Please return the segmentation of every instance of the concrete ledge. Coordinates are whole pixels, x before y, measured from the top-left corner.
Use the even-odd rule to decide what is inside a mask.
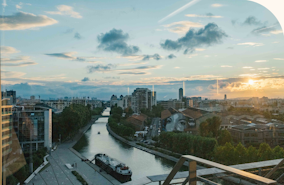
[[[47,157],[50,155],[46,155],[44,158],[44,162],[29,176],[24,182],[24,184],[26,184],[30,182],[36,175],[37,174],[41,171],[40,170],[44,168],[49,162],[47,161]]]

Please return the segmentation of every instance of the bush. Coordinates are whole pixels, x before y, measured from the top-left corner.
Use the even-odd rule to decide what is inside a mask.
[[[84,185],[88,185],[88,184],[85,180],[78,172],[74,171],[72,171],[72,173],[75,177],[76,175],[77,180],[83,184]]]

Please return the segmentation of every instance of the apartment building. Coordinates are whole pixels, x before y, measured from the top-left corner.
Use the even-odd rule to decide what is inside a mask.
[[[153,105],[157,105],[156,94],[156,92],[152,91],[147,88],[136,88],[132,94],[131,99],[131,107],[134,112],[139,113],[143,108],[146,109],[151,109]]]
[[[173,108],[178,110],[179,109],[183,109],[185,108],[184,104],[185,103],[180,100],[172,99],[164,101],[159,101],[158,104],[160,104],[165,109]]]

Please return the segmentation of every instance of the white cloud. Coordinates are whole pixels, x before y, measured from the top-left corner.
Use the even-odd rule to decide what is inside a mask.
[[[220,67],[224,68],[233,67],[228,65],[223,65]]]
[[[246,69],[251,69],[253,67],[247,66],[242,67]]]
[[[203,15],[191,14],[187,14],[184,16],[190,17],[205,18],[222,18],[224,17],[220,16],[209,14]]]
[[[256,74],[241,74],[238,76],[245,77],[256,77],[258,75]]]
[[[22,9],[22,6],[19,4],[17,4],[16,7],[16,9]]]
[[[32,65],[36,65],[37,63],[32,60],[30,56],[20,56],[12,59],[10,58],[2,58],[2,66],[11,67],[23,67]]]
[[[274,60],[284,60],[284,58],[274,58]]]
[[[250,42],[246,42],[244,43],[239,43],[236,45],[240,45],[253,46],[262,46],[265,44],[261,43]]]
[[[188,21],[178,21],[180,22],[175,22],[170,24],[164,25],[162,25],[168,29],[168,31],[175,33],[182,34],[186,33],[190,28],[204,27],[203,26],[202,24]]]
[[[66,15],[70,16],[74,18],[82,18],[82,15],[81,17],[80,13],[74,11],[73,8],[73,7],[65,5],[60,5],[56,7],[58,11],[47,11],[45,12],[49,14],[62,15]]]
[[[2,79],[11,78],[19,78],[25,75],[27,73],[12,71],[7,71],[3,70],[1,72],[3,73],[1,75]]]
[[[40,27],[42,27],[55,24],[57,23],[57,21],[44,15],[37,15],[29,13],[21,12],[19,12],[13,15],[7,16],[5,16],[0,18],[0,30],[22,30]]]
[[[192,54],[188,56],[188,58],[192,58],[196,56],[198,56],[198,54]]]
[[[179,69],[181,67],[175,67],[175,69]]]
[[[258,63],[267,62],[267,60],[257,60],[254,62]]]
[[[258,68],[258,70],[266,70],[271,68]]]
[[[13,47],[7,46],[1,46],[1,53],[4,54],[8,54],[6,55],[17,53],[21,51],[19,51]]]
[[[211,7],[218,8],[219,7],[223,7],[225,5],[221,4],[212,4]]]
[[[284,32],[281,30],[273,30],[275,31],[270,31],[270,33],[275,34],[282,34]]]
[[[280,42],[279,41],[275,41],[272,43],[276,44]]]
[[[195,51],[203,51],[207,49],[201,48],[195,48]]]

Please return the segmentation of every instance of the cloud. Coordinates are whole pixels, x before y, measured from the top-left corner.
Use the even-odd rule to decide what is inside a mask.
[[[212,4],[211,7],[217,8],[225,6],[222,4]]]
[[[144,58],[141,60],[146,61],[152,59],[156,60],[160,60],[161,58],[161,56],[160,55],[156,53],[157,54],[151,55],[144,55]]]
[[[57,21],[44,15],[36,15],[29,13],[21,12],[19,12],[13,15],[4,16],[0,18],[0,30],[22,30],[40,27],[42,27],[55,24],[57,23]]]
[[[66,52],[64,53],[54,53],[44,54],[46,55],[59,58],[64,59],[79,61],[84,61],[86,60],[82,57],[78,57],[72,56],[78,52]]]
[[[161,23],[171,17],[179,13],[192,6],[196,3],[200,1],[201,0],[193,0],[190,2],[178,9],[173,12],[160,20],[157,22]]]
[[[167,56],[168,59],[172,59],[177,57],[173,54],[171,54]]]
[[[2,58],[1,60],[2,66],[9,67],[23,67],[32,65],[36,65],[37,63],[33,61],[30,57],[31,56],[18,56],[20,57],[12,58]]]
[[[106,51],[119,53],[123,55],[132,55],[138,52],[139,51],[139,47],[137,46],[132,46],[127,44],[126,41],[128,40],[129,36],[126,32],[125,35],[122,30],[113,29],[108,32],[104,34],[102,33],[97,37],[100,44],[99,44],[98,48],[100,48]]]
[[[223,31],[214,23],[210,23],[205,26],[205,27],[200,29],[197,31],[193,30],[195,29],[190,29],[186,34],[185,36],[180,38],[176,41],[171,40],[167,39],[167,40],[160,44],[163,49],[168,50],[176,50],[185,49],[184,54],[194,51],[196,47],[209,46],[216,44],[221,43],[224,38],[228,35]]]
[[[20,78],[26,74],[26,73],[14,71],[10,71],[2,70],[1,73],[1,77],[2,79],[11,78]]]
[[[150,73],[145,72],[122,72],[118,74],[123,75],[146,75]]]
[[[202,24],[188,21],[180,21],[178,22],[174,22],[170,24],[164,25],[162,26],[166,28],[167,28],[168,31],[175,33],[182,34],[186,33],[189,29],[194,28],[199,28],[204,26]]]
[[[274,60],[283,60],[284,62],[284,58],[274,58]]]
[[[62,33],[67,34],[72,33],[74,30],[74,28],[70,28],[65,31]]]
[[[103,65],[89,66],[87,67],[89,71],[89,73],[92,73],[97,71],[98,72],[104,72],[109,71],[116,67],[115,65],[111,64],[106,64],[108,65]]]
[[[87,77],[84,77],[81,81],[84,82],[89,81],[91,80]]]
[[[174,67],[175,69],[179,69],[181,67],[176,66],[178,67]]]
[[[249,69],[254,68],[249,66],[245,66],[242,68]]]
[[[82,37],[77,31],[74,36],[74,38],[79,39],[79,40],[83,38]]]
[[[10,55],[11,54],[18,53],[21,51],[19,51],[13,47],[7,46],[1,46],[1,53],[5,55]]]
[[[208,13],[204,15],[192,14],[186,14],[185,16],[189,17],[204,18],[224,18],[221,16],[213,15],[212,13]]]
[[[265,44],[261,43],[250,42],[246,42],[244,43],[239,43],[236,45],[241,45],[252,46],[256,47],[257,46],[262,46]]]
[[[67,15],[74,18],[82,18],[82,15],[81,17],[80,13],[74,11],[73,8],[73,7],[65,5],[60,5],[56,7],[58,11],[46,11],[46,13],[54,15]]]
[[[281,30],[272,30],[274,31],[270,31],[270,33],[275,34],[282,34],[284,32]]]
[[[251,31],[253,32],[250,32],[256,35],[261,34],[270,33],[270,32],[275,30],[275,25],[271,26],[262,26]]]
[[[228,65],[223,65],[220,67],[224,68],[233,67]]]
[[[254,62],[258,63],[267,62],[267,60],[257,60]]]
[[[16,9],[18,10],[23,8],[23,5],[32,5],[29,3],[25,3],[19,2],[19,3],[15,5]],[[6,3],[5,2],[5,4],[6,4]]]
[[[261,21],[257,20],[257,18],[253,16],[248,16],[250,17],[247,17],[245,21],[244,20],[243,25],[260,25],[263,23]]]
[[[234,49],[234,47],[227,47],[227,49]]]

